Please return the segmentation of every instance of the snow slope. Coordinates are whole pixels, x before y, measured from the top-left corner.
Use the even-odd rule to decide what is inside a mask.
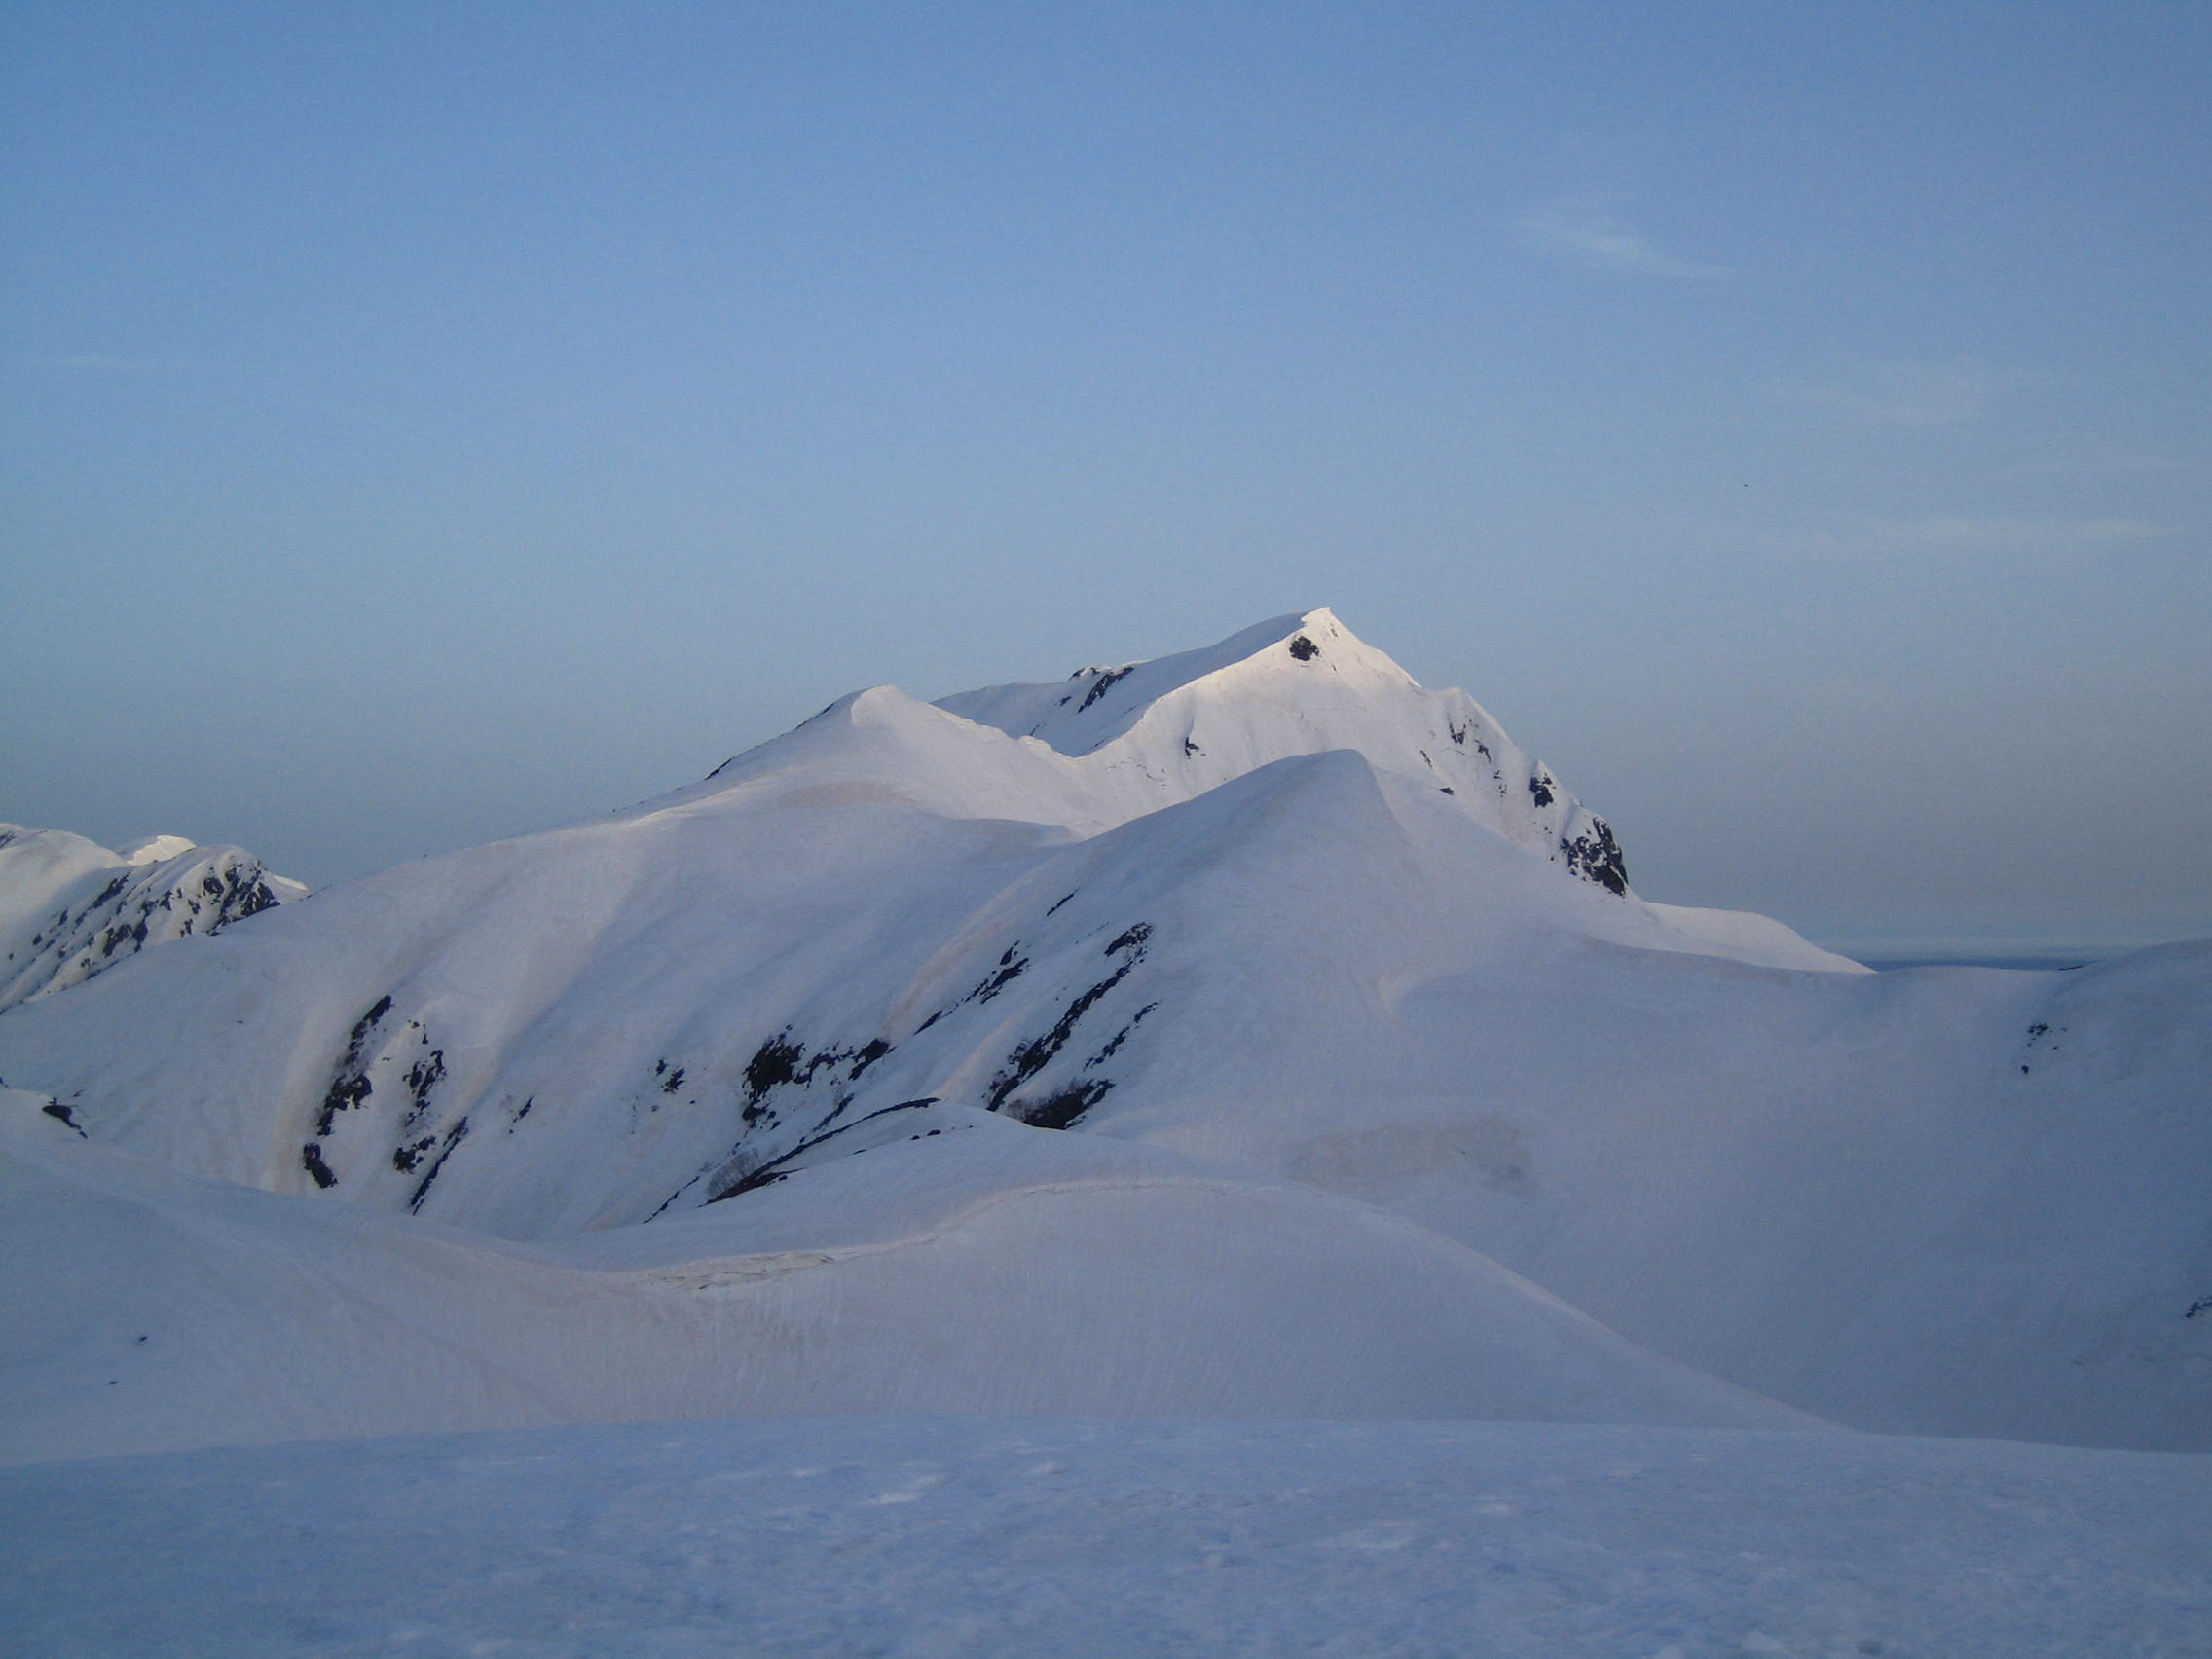
[[[1279,1293],[1342,1319],[1359,1302],[1331,1263],[1399,1261],[1449,1332],[1469,1290],[1435,1264],[1491,1258],[1648,1350],[1854,1427],[2151,1447],[2212,1448],[2212,1248],[2190,1179],[2212,1152],[2212,947],[2170,947],[2070,976],[1949,970],[1872,976],[1763,919],[1652,904],[1628,890],[1610,834],[1460,692],[1426,692],[1323,610],[1270,621],[1203,652],[924,703],[886,687],[857,694],[688,788],[615,816],[407,866],[158,953],[0,1016],[0,1077],[48,1096],[102,1147],[289,1198],[348,1229],[416,1217],[481,1235],[479,1252],[603,1247],[743,1225],[750,1254],[829,1253],[842,1282],[895,1193],[945,1179],[936,1138],[905,1135],[942,1113],[1030,1159],[1179,1158],[1229,1186],[1079,1187],[1050,1200],[994,1154],[966,1192],[1021,1194],[977,1214],[1035,1224],[1080,1256],[1089,1233],[1129,1253],[1194,1231],[1228,1261],[1248,1228],[1306,1238]],[[1261,1389],[1272,1359],[1224,1393],[1204,1346],[1165,1337],[998,1398],[1005,1409],[1195,1411]],[[930,1296],[1006,1295],[997,1278],[933,1246]],[[1441,1348],[1403,1363],[1405,1410],[1440,1410]],[[876,1306],[819,1339],[874,1366]],[[1166,1270],[1156,1262],[1117,1290],[1142,1308]],[[130,1414],[80,1401],[85,1435]],[[1295,1319],[1251,1350],[1297,1354]],[[628,1415],[579,1396],[554,1415]],[[1192,1303],[1193,1331],[1227,1315]]]
[[[363,1206],[336,1206],[192,1177],[84,1138],[34,1095],[0,1092],[0,1246],[11,1269],[1,1304],[10,1358],[0,1460],[49,1459],[203,1444],[602,1420],[804,1411],[1063,1412],[1257,1417],[1462,1418],[1799,1428],[1814,1420],[1643,1352],[1477,1255],[1369,1206],[1137,1145],[1034,1129],[975,1109],[936,1107],[903,1116],[885,1140],[743,1203],[538,1247],[508,1245]]]
[[[202,847],[174,834],[146,837],[112,852],[71,832],[0,824],[0,1010],[83,981],[150,945],[192,935],[206,935],[309,892],[304,885],[268,872],[257,859],[233,846]]]
[[[246,1449],[0,1470],[0,1621],[25,1651],[88,1656],[467,1654],[568,1659],[645,1655],[934,1656],[1329,1655],[1336,1659],[2194,1659],[2212,1649],[2212,1487],[2205,1457],[1875,1437],[1482,1423],[1203,1423],[896,1418],[661,1424]]]

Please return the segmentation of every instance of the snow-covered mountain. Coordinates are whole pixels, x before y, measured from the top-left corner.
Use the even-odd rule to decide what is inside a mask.
[[[46,1262],[20,1318],[16,1453],[250,1438],[248,1417],[277,1435],[816,1408],[1509,1417],[1758,1425],[1801,1411],[1859,1427],[2177,1447],[2212,1446],[2212,1259],[2194,1181],[2212,1152],[2212,947],[2170,947],[2077,974],[1863,971],[1762,918],[1652,904],[1632,891],[1613,834],[1461,691],[1428,692],[1323,610],[1265,622],[1204,651],[922,703],[887,686],[855,694],[696,784],[620,814],[391,869],[142,959],[0,1017],[0,1075],[16,1088],[15,1260]],[[164,1308],[189,1307],[205,1338],[157,1340]],[[91,1329],[72,1310],[103,1297],[130,1309]]]
[[[70,832],[0,824],[0,1010],[90,978],[145,947],[191,935],[206,935],[270,907],[306,896],[306,886],[268,871],[257,858],[234,846],[199,846],[184,837],[165,834],[141,838],[113,851]]]
[[[1119,798],[1119,821],[1193,797],[1280,758],[1338,750],[1357,752],[1376,769],[1451,795],[1472,819],[1617,895],[1628,892],[1625,866],[1609,828],[1564,791],[1547,769],[1522,752],[1463,690],[1426,691],[1389,658],[1356,639],[1326,609],[1264,622],[1210,647],[1145,662],[1080,670],[1063,682],[994,686],[942,699],[936,706],[1015,736],[1034,738],[1083,762],[1080,775]]]

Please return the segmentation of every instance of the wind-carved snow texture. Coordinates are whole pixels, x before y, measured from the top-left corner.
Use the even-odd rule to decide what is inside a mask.
[[[977,1409],[1322,1416],[1579,1415],[1585,1420],[1801,1424],[1783,1405],[1863,1429],[2211,1448],[2212,1275],[2196,1172],[2212,1164],[2212,946],[2170,946],[2066,975],[1859,970],[1763,918],[1653,904],[1631,890],[1613,832],[1462,691],[1429,691],[1320,610],[1275,619],[1198,651],[923,702],[884,686],[854,694],[701,782],[610,817],[395,868],[7,1011],[0,1045],[29,1162],[69,1157],[0,1212],[53,1279],[42,1344],[97,1343],[71,1302],[182,1307],[277,1378],[312,1365],[330,1392],[238,1402],[136,1355],[54,1363],[115,1403],[91,1408],[41,1371],[13,1395],[18,1443],[114,1450],[243,1433],[346,1433],[707,1411]],[[195,1241],[210,1206],[401,1317],[365,1358],[236,1258]],[[98,895],[122,855],[52,842],[21,938],[43,932],[57,882]],[[914,1309],[940,1334],[916,1354]]]
[[[306,887],[269,872],[258,859],[233,846],[200,847],[176,836],[154,837],[126,852],[113,852],[67,832],[0,824],[0,1010],[84,982],[149,946],[195,935],[209,935],[306,894]]]

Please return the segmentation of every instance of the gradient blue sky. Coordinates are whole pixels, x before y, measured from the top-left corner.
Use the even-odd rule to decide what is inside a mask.
[[[1822,939],[2157,939],[2212,934],[2212,581],[2207,548],[2212,9],[2201,4],[15,4],[5,17],[4,566],[0,566],[0,816],[113,839],[164,830],[243,844],[314,883],[657,793],[866,682],[927,694],[1198,645],[1270,614],[1323,604],[1428,683],[1462,683],[1616,827],[1647,897],[1773,912]]]

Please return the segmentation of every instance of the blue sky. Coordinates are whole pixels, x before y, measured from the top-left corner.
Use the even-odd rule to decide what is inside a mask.
[[[922,695],[1194,646],[1279,611],[1324,604],[1428,683],[1462,683],[1616,827],[1647,897],[1767,910],[1822,938],[2157,939],[2212,934],[2212,564],[2207,564],[2212,11],[2197,5],[1017,5],[18,4],[5,18],[0,571],[0,816],[116,839],[164,830],[244,844],[312,882],[625,803],[687,780],[856,685],[891,681]]]

